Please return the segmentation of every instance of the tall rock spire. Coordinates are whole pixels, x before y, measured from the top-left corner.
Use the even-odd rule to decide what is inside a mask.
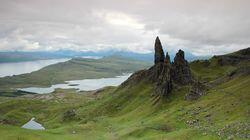
[[[155,41],[155,58],[154,63],[157,64],[163,62],[164,62],[165,56],[164,55],[164,51],[163,51],[161,42],[158,36],[157,37]]]
[[[170,56],[169,55],[167,51],[165,58],[165,62],[164,60],[165,64],[169,64],[170,65],[171,64],[170,60]]]

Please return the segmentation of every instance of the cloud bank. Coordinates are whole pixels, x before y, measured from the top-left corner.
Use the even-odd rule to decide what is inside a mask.
[[[151,52],[155,37],[160,36],[164,46],[169,51],[175,51],[178,49],[183,49],[189,51],[195,55],[204,55],[223,54],[245,48],[250,46],[250,0],[212,0],[208,1],[204,0],[135,0],[70,0],[16,0],[10,1],[4,0],[0,0],[0,51],[50,51],[62,49],[68,49],[80,51],[122,50],[144,53]]]

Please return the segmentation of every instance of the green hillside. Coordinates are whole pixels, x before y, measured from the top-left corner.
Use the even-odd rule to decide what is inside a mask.
[[[191,70],[194,78],[199,80],[207,87],[206,94],[197,99],[190,101],[184,100],[185,95],[190,91],[190,85],[182,86],[173,89],[170,96],[157,101],[151,96],[154,91],[154,86],[151,82],[143,80],[135,84],[124,84],[118,87],[108,87],[98,92],[86,92],[83,94],[77,94],[72,90],[58,90],[52,94],[44,95],[31,95],[24,97],[12,98],[0,97],[0,131],[1,139],[14,140],[19,139],[32,140],[49,139],[53,140],[70,139],[108,140],[115,139],[128,139],[157,140],[161,139],[172,140],[195,140],[199,139],[203,140],[236,139],[250,139],[250,87],[249,56],[239,51],[236,57],[230,55],[218,56],[206,61],[195,61],[190,64]],[[42,123],[46,129],[45,131],[39,131],[22,129],[19,127],[33,117],[36,117],[38,122]]]

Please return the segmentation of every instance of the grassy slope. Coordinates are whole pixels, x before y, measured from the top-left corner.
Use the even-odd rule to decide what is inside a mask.
[[[208,61],[201,61],[197,62],[197,61],[191,63],[190,66],[192,70],[193,75],[200,79],[204,81],[210,81],[225,75],[225,74],[229,73],[237,68],[235,67],[230,65],[222,66],[218,66],[217,64],[217,60],[215,59],[211,59]],[[207,64],[208,63],[210,64]]]
[[[193,75],[203,81],[212,81],[216,79],[226,75],[235,70],[244,67],[250,67],[249,58],[250,60],[249,55],[244,54],[244,52],[245,50],[249,50],[249,48],[243,50],[242,50],[232,53],[224,55],[219,56],[215,56],[212,58],[208,60],[203,60],[193,61],[190,65]],[[245,58],[242,60],[237,60],[235,64],[230,64],[220,65],[219,63],[219,59],[224,57],[231,58],[231,59],[236,57]]]
[[[38,71],[33,72],[28,74],[24,74],[10,77],[0,78],[0,90],[1,88],[0,94],[7,95],[14,91],[7,92],[12,88],[19,87],[42,86],[48,86],[52,84],[61,83],[67,80],[76,80],[92,78],[112,77],[120,75],[127,72],[129,73],[142,69],[147,68],[150,64],[146,62],[138,61],[133,60],[124,58],[116,57],[107,57],[102,59],[97,60],[93,59],[74,59],[64,62],[48,66]]]
[[[109,139],[159,139],[176,140],[202,139],[207,140],[233,137],[235,139],[244,139],[243,137],[249,136],[250,130],[249,126],[250,110],[250,94],[248,94],[250,90],[250,75],[237,75],[224,82],[219,84],[208,90],[206,95],[195,101],[185,101],[184,97],[189,88],[188,86],[177,89],[173,91],[171,96],[166,100],[162,100],[155,105],[151,96],[153,89],[151,84],[145,81],[132,86],[113,88],[108,88],[100,93],[96,96],[91,96],[75,94],[71,91],[57,91],[57,93],[53,94],[54,98],[50,100],[31,100],[29,99],[1,100],[0,109],[0,116],[4,119],[12,120],[13,125],[0,125],[0,131],[1,139],[41,139]],[[199,62],[190,64],[195,77],[199,77],[204,80],[212,81],[235,69],[241,65],[233,66],[219,66],[215,64],[216,60],[211,60],[214,64],[209,66],[210,68],[204,67],[196,68],[204,64]],[[25,130],[18,127],[34,116],[48,129],[44,131]],[[77,114],[75,118],[68,121],[63,121],[63,113],[69,109],[75,109]],[[59,98],[61,94],[65,97]]]
[[[218,134],[220,134],[222,138],[226,138],[232,135],[237,139],[244,135],[249,134],[249,128],[246,127],[249,125],[249,94],[245,94],[249,91],[250,78],[248,75],[243,77],[238,77],[220,85],[208,91],[207,95],[196,101],[187,101],[183,100],[184,96],[188,90],[188,86],[174,91],[172,96],[167,100],[155,105],[152,104],[152,99],[150,95],[153,89],[151,85],[145,82],[139,84],[135,86],[116,89],[108,89],[95,98],[85,97],[87,96],[71,93],[67,93],[68,99],[73,99],[70,101],[58,101],[54,100],[50,101],[26,100],[7,101],[1,104],[1,116],[9,119],[18,120],[14,126],[6,125],[0,126],[0,134],[2,139],[15,139],[17,138],[24,139],[81,139],[85,138],[92,139],[161,139],[161,138],[173,140],[178,139],[182,140],[189,139],[219,139]],[[19,126],[29,120],[33,116],[37,117],[38,121],[43,123],[48,130],[44,131],[36,131],[21,129]],[[76,109],[77,115],[76,119],[68,122],[62,121],[63,112],[72,108]],[[200,120],[196,123],[187,123],[195,120]],[[226,125],[231,126],[222,131]],[[72,134],[74,130],[77,134]],[[60,106],[63,102],[64,106]]]

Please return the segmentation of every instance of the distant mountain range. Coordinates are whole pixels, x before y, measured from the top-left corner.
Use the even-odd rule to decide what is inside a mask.
[[[63,50],[59,50],[57,51],[49,52],[49,51],[29,52],[16,51],[4,52],[0,52],[0,63],[7,62],[11,62],[30,61],[36,60],[51,59],[66,58],[85,57],[94,57],[94,58],[98,57],[113,56],[111,55],[126,57],[138,60],[147,61],[153,61],[154,54],[152,53],[143,54],[131,52],[123,51],[111,51],[113,50],[105,51],[94,52],[90,51],[86,52],[81,51]],[[198,59],[208,59],[209,57],[210,56],[205,56],[199,57],[201,56],[195,56],[188,52],[186,52],[186,56],[185,56],[188,61],[190,61]],[[175,52],[170,52],[170,56],[172,60],[174,58]]]

